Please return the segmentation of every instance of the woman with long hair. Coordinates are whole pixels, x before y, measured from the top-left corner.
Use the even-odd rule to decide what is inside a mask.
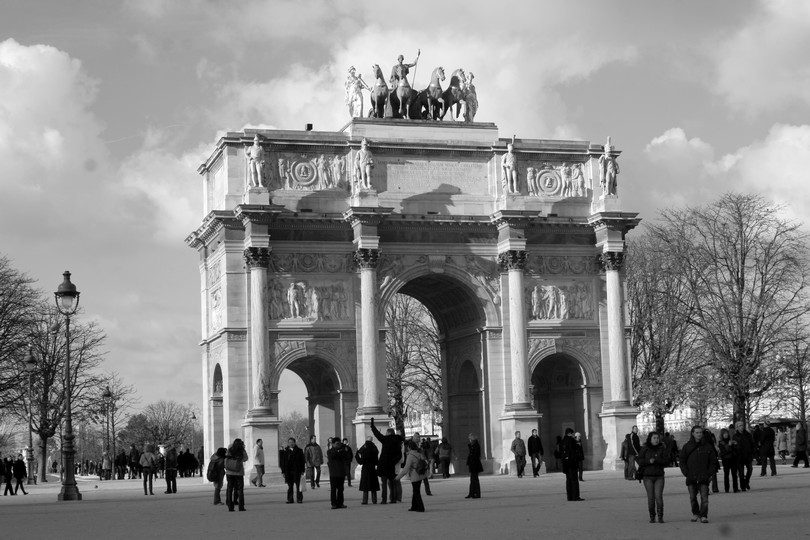
[[[643,482],[647,495],[650,523],[655,523],[657,514],[658,523],[664,523],[663,516],[664,507],[663,502],[663,493],[665,481],[665,468],[669,460],[667,450],[661,440],[659,432],[650,432],[645,444],[641,449],[638,458],[638,465],[643,471]]]
[[[234,505],[238,506],[239,511],[245,511],[244,490],[244,463],[249,459],[242,439],[236,438],[228,449],[225,461],[225,471],[227,479],[226,502],[229,511],[234,511]]]
[[[153,478],[157,465],[157,461],[153,452],[153,445],[147,444],[144,448],[144,452],[140,455],[139,462],[142,469],[143,485],[145,495],[154,495],[153,490]],[[147,491],[147,485],[148,487],[148,494]]]
[[[731,438],[729,430],[725,428],[720,431],[719,452],[719,456],[721,460],[724,474],[724,489],[727,494],[730,488],[729,481],[729,473],[731,473],[733,484],[733,492],[736,493],[739,491],[738,480],[738,467],[737,446]]]

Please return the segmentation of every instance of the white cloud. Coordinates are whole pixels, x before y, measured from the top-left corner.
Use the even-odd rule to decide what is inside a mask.
[[[810,57],[807,53],[810,48],[810,3],[785,0],[760,0],[757,7],[748,14],[745,25],[718,46],[713,54],[717,71],[713,89],[726,99],[735,108],[748,113],[755,113],[782,108],[794,101],[810,105]]]

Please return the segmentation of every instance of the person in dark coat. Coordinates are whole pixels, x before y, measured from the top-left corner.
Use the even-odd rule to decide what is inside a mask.
[[[346,478],[348,487],[352,487],[352,464],[354,452],[347,438],[343,438],[342,441],[343,445],[347,450],[348,460],[346,466]]]
[[[438,445],[437,450],[438,458],[441,465],[442,475],[444,479],[450,478],[450,464],[452,457],[452,447],[449,443],[446,437],[443,437],[440,444]]]
[[[23,494],[25,495],[29,494],[25,490],[23,480],[27,478],[27,470],[25,462],[23,458],[22,454],[19,454],[16,461],[14,461],[12,468],[14,479],[15,477],[16,482],[14,490],[14,494],[17,494],[18,489],[22,489]]]
[[[643,472],[643,483],[647,494],[648,508],[651,523],[655,522],[657,514],[658,523],[664,523],[663,516],[664,505],[663,500],[663,492],[665,484],[665,468],[670,462],[669,450],[665,444],[661,441],[660,434],[655,431],[648,434],[646,443],[642,446],[637,465]]]
[[[568,501],[581,501],[585,500],[580,497],[578,473],[579,465],[579,455],[577,442],[574,438],[574,430],[569,427],[565,429],[565,434],[560,445],[560,452],[563,471],[566,477],[566,492]]]
[[[692,428],[690,440],[682,447],[679,460],[682,474],[686,477],[686,482],[689,492],[690,502],[693,516],[691,521],[695,522],[699,520],[703,523],[708,523],[709,484],[717,469],[717,458],[716,451],[703,436],[703,428],[697,425]],[[700,496],[700,505],[697,501],[698,492]]]
[[[728,429],[722,428],[720,436],[719,447],[720,457],[724,473],[724,489],[727,494],[730,488],[729,476],[730,474],[733,481],[733,492],[736,493],[739,491],[738,479],[738,472],[737,447],[732,440]]]
[[[131,444],[129,455],[129,466],[130,470],[129,475],[129,479],[139,478],[141,477],[140,458],[140,453],[135,444]]]
[[[209,464],[210,471],[208,480],[212,482],[214,487],[214,505],[224,505],[221,499],[221,492],[225,477],[225,460],[227,453],[227,449],[221,446],[211,457]]]
[[[372,503],[377,505],[377,492],[380,488],[379,480],[376,473],[376,469],[379,459],[379,452],[376,446],[372,441],[372,437],[368,437],[366,441],[357,451],[355,457],[357,462],[361,467],[361,474],[359,488],[363,494],[363,498],[361,504],[368,505],[369,492],[371,493]]]
[[[381,498],[381,504],[386,504],[386,499],[388,494],[388,502],[394,504],[397,500],[397,491],[395,482],[396,470],[396,465],[402,460],[402,443],[405,438],[395,434],[393,429],[389,428],[384,436],[376,427],[372,416],[371,423],[371,428],[374,435],[381,444],[379,460],[377,468],[378,476],[382,479],[381,484],[382,497]]]
[[[766,476],[768,463],[770,463],[771,476],[775,476],[777,474],[775,461],[775,445],[776,433],[770,425],[769,421],[765,421],[765,427],[762,429],[759,450],[760,448],[761,472],[760,476]]]
[[[15,493],[12,485],[13,473],[13,461],[8,457],[3,461],[4,470],[4,474],[6,483],[4,492],[4,496],[11,494],[11,495],[15,495]]]
[[[178,456],[177,451],[173,444],[169,443],[167,447],[165,455],[165,461],[163,467],[166,484],[167,487],[165,493],[168,494],[172,494],[177,492],[177,481],[176,483],[178,464]]]
[[[539,477],[539,470],[542,464],[542,458],[544,453],[542,443],[536,429],[532,429],[532,433],[527,442],[528,450],[532,465],[533,477]]]
[[[466,462],[470,475],[470,483],[468,495],[464,498],[472,498],[476,499],[481,497],[481,491],[479,479],[479,473],[484,471],[481,460],[481,449],[476,434],[470,433],[468,437],[468,456]]]
[[[810,468],[810,462],[808,461],[807,446],[807,438],[806,429],[801,422],[797,424],[795,434],[795,458],[792,467],[797,468],[800,461],[804,460],[804,468]]]
[[[737,421],[735,424],[735,432],[732,439],[733,443],[737,450],[738,468],[738,472],[740,484],[740,489],[743,491],[750,490],[750,479],[752,475],[755,443],[751,434],[745,429],[745,425],[743,421]]]
[[[714,493],[719,493],[718,481],[717,476],[717,472],[719,472],[719,454],[717,444],[717,440],[714,434],[708,428],[704,428],[704,432],[703,437],[704,441],[708,444],[715,450],[715,454],[718,459],[718,466],[716,472],[712,475],[711,484],[711,491]]]
[[[347,463],[350,463],[351,455],[346,456],[352,452],[343,445],[340,437],[333,437],[331,446],[327,452],[327,459],[330,478],[330,497],[332,509],[339,509],[348,507],[344,503],[344,487],[343,483],[346,476]]]
[[[287,494],[287,504],[293,504],[296,499],[298,503],[303,503],[303,495],[300,489],[301,476],[305,473],[305,460],[303,450],[297,446],[295,438],[288,438],[288,446],[280,453],[280,467],[286,483],[288,487]],[[295,500],[293,499],[294,491],[297,495]]]

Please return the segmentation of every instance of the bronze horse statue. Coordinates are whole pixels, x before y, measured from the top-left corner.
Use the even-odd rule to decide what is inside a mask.
[[[371,106],[370,116],[377,118],[384,118],[386,104],[389,98],[389,90],[379,65],[373,63],[372,68],[376,82],[372,88],[370,96]]]
[[[427,104],[428,118],[439,119],[441,115],[442,106],[443,102],[441,82],[445,80],[445,75],[443,67],[437,67],[432,72],[429,86],[424,90],[427,100]]]
[[[466,76],[464,70],[460,68],[452,73],[448,88],[441,94],[444,102],[442,110],[441,119],[443,119],[449,109],[453,122],[459,117],[461,110],[461,103],[464,99],[466,82]]]

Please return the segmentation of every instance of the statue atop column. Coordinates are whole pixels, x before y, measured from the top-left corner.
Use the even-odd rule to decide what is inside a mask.
[[[600,184],[602,188],[603,196],[610,195],[617,196],[617,176],[619,173],[619,167],[617,163],[616,158],[612,155],[613,147],[609,136],[608,135],[603,155],[599,157],[600,179]]]
[[[503,155],[501,160],[502,174],[503,172],[502,182],[504,193],[511,194],[516,194],[520,193],[517,166],[517,160],[513,150],[514,137],[513,135],[512,142],[507,144],[507,153]]]
[[[345,83],[345,92],[346,90],[345,102],[349,110],[350,118],[363,117],[363,99],[362,90],[371,91],[371,88],[363,81],[361,76],[357,75],[355,67],[351,66],[348,70],[348,74]]]
[[[260,143],[260,137],[256,133],[253,145],[246,150],[246,155],[248,162],[248,182],[249,188],[260,187],[265,186],[264,170],[265,162],[265,152]]]
[[[373,167],[373,157],[372,153],[368,148],[368,141],[364,138],[361,143],[361,147],[355,157],[355,165],[354,169],[355,175],[355,181],[358,191],[361,189],[372,189],[371,176],[371,171]]]

